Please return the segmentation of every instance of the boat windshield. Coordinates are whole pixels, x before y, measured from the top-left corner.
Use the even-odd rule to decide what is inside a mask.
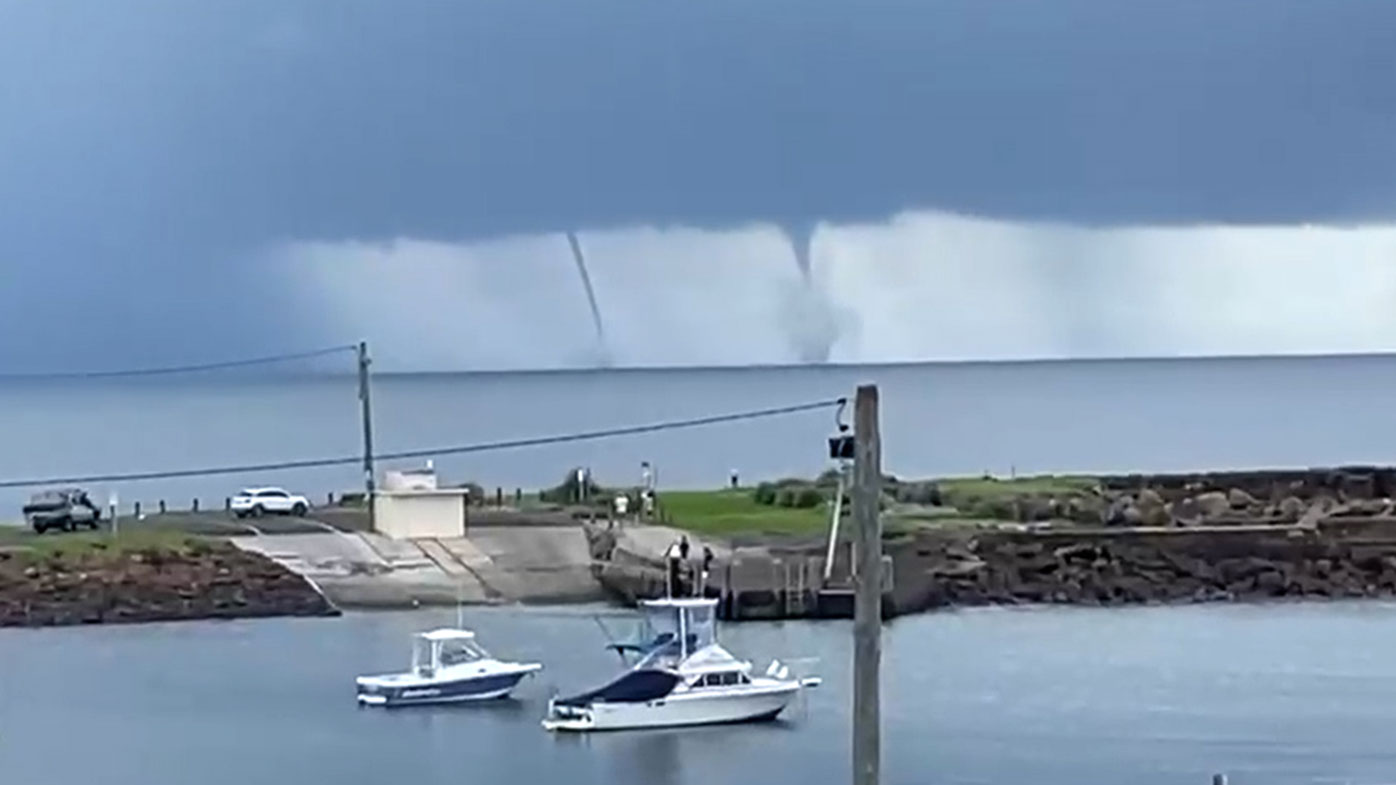
[[[488,653],[472,640],[467,638],[434,640],[422,635],[413,639],[412,670],[419,673],[428,674],[439,668],[462,664],[488,658]]]
[[[441,666],[451,666],[475,661],[486,658],[486,653],[476,644],[470,640],[452,640],[442,642],[439,658]]]
[[[640,639],[646,642],[646,652],[637,667],[651,667],[677,664],[694,653],[716,642],[715,604],[684,604],[654,603],[643,606],[643,620]]]

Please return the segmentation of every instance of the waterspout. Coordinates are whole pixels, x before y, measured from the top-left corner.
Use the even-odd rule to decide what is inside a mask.
[[[575,232],[569,231],[566,236],[587,298],[591,313],[596,337],[598,356],[598,364],[604,367],[610,366],[610,353],[602,318],[595,292],[579,241]]]

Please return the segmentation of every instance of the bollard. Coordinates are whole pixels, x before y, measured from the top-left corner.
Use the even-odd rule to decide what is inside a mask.
[[[515,506],[521,506],[522,502],[522,491],[520,488],[516,488],[514,496],[515,502]]]
[[[501,508],[503,507],[503,500],[502,487],[497,486],[496,491],[495,506]]]
[[[225,511],[231,511],[231,497],[225,497]]]
[[[334,506],[334,495],[332,491],[327,494],[327,506]]]
[[[163,514],[166,513],[166,503],[164,499],[159,499],[158,505],[159,513]]]
[[[141,516],[141,501],[134,501],[134,517],[140,520]]]
[[[199,501],[198,497],[194,497],[192,501],[191,512],[199,512]]]

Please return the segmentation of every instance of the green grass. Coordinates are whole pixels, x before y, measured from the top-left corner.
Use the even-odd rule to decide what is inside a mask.
[[[664,510],[671,518],[676,527],[711,536],[725,537],[744,534],[795,534],[799,535],[822,534],[827,530],[829,519],[828,507],[823,506],[807,509],[795,509],[757,504],[754,500],[752,489],[726,490],[716,491],[667,491],[659,496]]]
[[[717,537],[763,534],[821,536],[828,531],[829,511],[827,505],[806,509],[796,509],[755,503],[752,488],[708,491],[669,491],[661,494],[662,507],[677,528]],[[1069,496],[1089,493],[1099,483],[1095,477],[1075,475],[1040,475],[1010,479],[972,477],[935,479],[948,505],[965,506],[963,510],[943,508],[943,512],[926,509],[883,515],[884,530],[890,533],[911,531],[918,528],[978,524],[996,517],[982,512],[995,503],[1010,504],[1017,496]]]
[[[133,552],[175,552],[209,547],[209,541],[180,532],[166,531],[146,531],[122,533],[114,537],[108,532],[95,532],[37,535],[25,529],[0,535],[0,546],[8,546],[20,560],[54,560],[69,561],[92,558],[97,559],[121,558]]]
[[[947,478],[936,481],[944,494],[980,498],[1009,497],[1028,494],[1041,495],[1068,495],[1088,492],[1098,484],[1098,480],[1093,477],[1074,475],[1040,475],[1008,479],[973,477]]]

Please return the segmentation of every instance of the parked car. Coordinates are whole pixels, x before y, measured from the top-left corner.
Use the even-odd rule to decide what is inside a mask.
[[[306,497],[292,494],[281,488],[266,487],[244,489],[231,499],[231,508],[237,517],[260,517],[266,514],[284,514],[303,516],[308,512],[310,505]]]
[[[74,531],[80,528],[97,529],[101,518],[101,509],[89,499],[87,492],[79,488],[63,488],[44,491],[33,496],[23,508],[23,514],[27,523],[37,533],[41,534],[50,529],[65,531]]]

